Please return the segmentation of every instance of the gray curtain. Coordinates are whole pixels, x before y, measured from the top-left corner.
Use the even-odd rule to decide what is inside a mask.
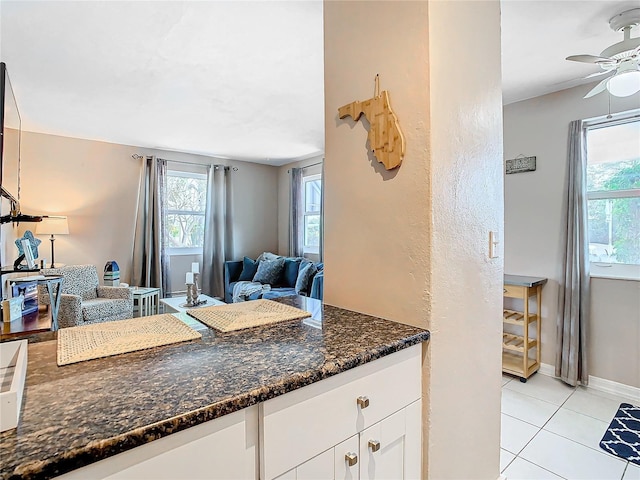
[[[202,277],[202,289],[203,293],[216,297],[224,298],[224,262],[233,258],[232,220],[231,183],[230,168],[220,165],[209,165],[208,170],[207,200],[205,216]]]
[[[587,345],[590,308],[590,289],[586,186],[586,134],[582,120],[570,122],[568,150],[568,169],[563,230],[566,235],[564,242],[563,272],[559,289],[555,375],[574,387],[579,382],[588,385]]]
[[[166,251],[166,238],[164,234],[165,215],[166,161],[152,157],[145,157],[142,161],[140,185],[138,196],[138,201],[132,260],[132,272],[131,281],[134,286],[157,287],[161,289],[160,296],[163,297],[171,291],[169,280],[169,257]]]
[[[303,195],[302,188],[303,168],[291,168],[290,173],[290,204],[289,239],[289,256],[295,257],[299,257],[303,256],[303,239],[300,234],[302,229],[300,224],[304,207],[302,203]]]

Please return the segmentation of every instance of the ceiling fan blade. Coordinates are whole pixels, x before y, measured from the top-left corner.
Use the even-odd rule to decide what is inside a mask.
[[[582,78],[585,79],[593,78],[595,77],[607,74],[614,70],[614,68],[610,68],[612,69],[604,70],[606,71],[596,72],[591,74],[584,77]]]
[[[582,54],[584,55],[575,55],[567,57],[566,56],[566,60],[587,63],[594,63],[598,64],[599,63],[616,62],[615,59],[590,55]]]
[[[611,77],[607,77],[596,85],[593,89],[586,94],[583,98],[589,98],[605,90],[607,86],[607,83]]]

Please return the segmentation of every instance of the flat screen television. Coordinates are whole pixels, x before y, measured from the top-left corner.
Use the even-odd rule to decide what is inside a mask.
[[[21,121],[14,93],[10,82],[5,63],[0,62],[0,123],[1,129],[0,134],[0,185],[2,195],[10,200],[17,206],[19,199],[20,171],[20,147]]]

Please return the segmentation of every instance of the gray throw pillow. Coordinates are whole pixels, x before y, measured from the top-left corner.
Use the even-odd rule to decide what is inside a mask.
[[[317,272],[316,266],[312,263],[308,263],[304,264],[301,264],[297,279],[295,285],[295,290],[297,294],[306,294],[311,284],[311,280]]]
[[[285,262],[284,258],[277,258],[273,260],[264,260],[259,263],[255,276],[253,277],[253,281],[271,285],[278,284],[283,273]]]

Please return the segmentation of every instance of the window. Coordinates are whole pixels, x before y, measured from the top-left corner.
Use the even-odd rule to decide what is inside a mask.
[[[321,175],[312,175],[303,177],[303,203],[304,207],[303,220],[301,223],[304,253],[318,254],[320,245],[321,204],[322,200],[322,194]]]
[[[207,178],[205,174],[176,171],[168,170],[167,175],[166,198],[166,230],[169,252],[171,254],[195,254],[202,253],[204,234],[204,227],[207,185]]]
[[[613,121],[595,124],[587,124],[587,185],[589,250],[590,260],[596,271],[602,267],[608,267],[610,276],[616,276],[627,265],[640,265],[640,140],[640,121],[638,117],[627,116]]]

